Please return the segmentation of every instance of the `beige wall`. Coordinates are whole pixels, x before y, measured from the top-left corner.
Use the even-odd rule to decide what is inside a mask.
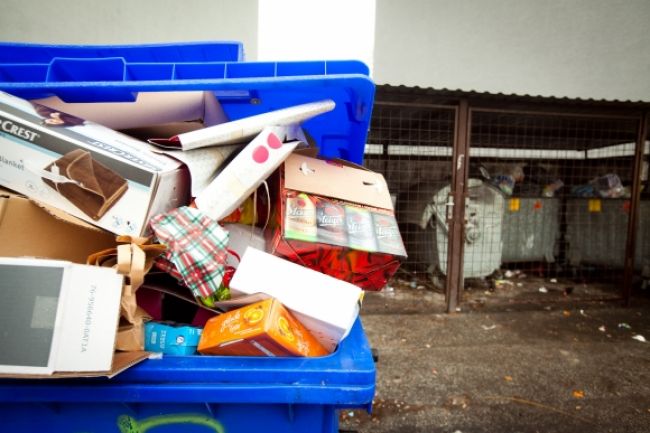
[[[650,101],[650,0],[479,0],[377,0],[376,11],[377,16],[374,64],[374,79],[379,83],[414,85],[429,87],[526,94]]]
[[[2,0],[0,19],[0,40],[47,43],[116,44],[205,40],[234,40],[243,42],[246,58],[253,61],[257,55],[258,0],[197,0],[193,1],[153,0]]]

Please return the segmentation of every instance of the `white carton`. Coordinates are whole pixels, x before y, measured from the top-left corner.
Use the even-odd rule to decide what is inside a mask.
[[[245,252],[231,282],[231,293],[233,297],[261,293],[277,298],[314,336],[327,350],[333,351],[338,343],[348,334],[359,313],[362,290],[356,286],[250,247]]]
[[[152,152],[145,143],[100,125],[0,92],[0,184],[49,205],[117,234],[142,235],[147,232],[147,223],[151,216],[189,202],[189,175],[183,164],[169,157]]]
[[[111,370],[118,322],[123,278],[114,269],[74,264],[69,262],[52,260],[12,258],[0,258],[0,326],[5,332],[0,333],[0,374],[18,375],[23,374],[49,375],[59,372],[107,372]]]

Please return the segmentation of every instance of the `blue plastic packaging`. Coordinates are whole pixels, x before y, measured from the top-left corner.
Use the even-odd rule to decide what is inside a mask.
[[[170,323],[150,321],[145,324],[145,351],[160,353],[171,355],[193,355],[196,353],[202,330],[200,328],[187,325],[179,325]]]
[[[375,389],[375,366],[361,323],[358,319],[350,333],[333,354],[319,358],[270,358],[202,356],[169,356],[148,360],[111,379],[0,380],[0,410],[3,431],[186,433],[225,432],[338,432],[338,409],[363,408],[370,410]],[[322,155],[362,163],[374,95],[374,86],[363,63],[355,61],[264,62],[241,62],[241,54],[198,54],[183,44],[130,47],[68,47],[0,44],[0,89],[27,99],[56,95],[68,102],[134,101],[139,92],[192,90],[214,91],[227,115],[231,120],[303,103],[331,99],[336,102],[336,109],[304,123],[304,127],[320,146]],[[198,47],[198,53],[209,52]]]

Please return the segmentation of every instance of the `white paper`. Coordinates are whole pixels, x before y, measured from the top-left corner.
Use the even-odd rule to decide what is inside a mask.
[[[280,126],[298,124],[317,115],[333,110],[336,106],[333,100],[324,100],[295,106],[273,111],[228,122],[202,129],[177,135],[183,150],[187,150],[210,146],[230,144],[253,136],[263,131],[265,127],[272,125]]]
[[[220,220],[226,217],[250,196],[273,171],[279,167],[282,163],[301,142],[293,141],[286,143],[278,143],[283,141],[288,137],[296,136],[298,128],[294,126],[279,126],[277,127],[267,127],[238,154],[196,198],[195,203],[199,209],[215,220]],[[265,157],[261,158],[256,157],[258,151]],[[268,143],[277,143],[272,145]]]
[[[188,167],[191,177],[191,193],[193,197],[198,196],[210,183],[215,177],[218,171],[231,154],[240,149],[243,145],[237,144],[232,145],[191,150],[187,151],[179,151],[170,150],[152,149],[154,151],[162,153],[177,159],[184,163]]]

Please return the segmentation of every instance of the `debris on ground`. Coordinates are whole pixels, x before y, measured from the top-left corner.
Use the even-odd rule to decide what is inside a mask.
[[[508,382],[512,382],[513,380],[512,376],[506,375],[505,377],[504,375],[504,380]]]
[[[543,286],[538,289],[538,291],[541,293],[548,293],[548,289],[545,287]]]
[[[555,284],[556,283],[559,281],[555,278],[551,278],[550,281],[550,282]]]
[[[647,341],[643,335],[638,334],[633,336],[632,335],[632,339],[639,341],[644,343],[647,342]]]
[[[627,330],[632,329],[630,325],[627,323],[623,322],[618,324],[618,328],[629,329]]]
[[[485,325],[481,325],[482,329],[486,331],[492,330],[496,328],[498,326],[494,324],[489,326]]]
[[[571,312],[568,310],[563,310],[563,315],[564,317],[568,317],[571,316]]]
[[[463,409],[465,409],[469,406],[470,400],[469,396],[463,395],[455,395],[457,396],[452,396],[448,398],[445,404],[446,407],[459,407]]]
[[[504,274],[505,277],[508,278],[512,278],[515,274],[516,273],[510,270],[506,270]]]
[[[498,280],[494,280],[494,285],[495,289],[503,289],[514,286],[514,284],[512,281],[500,279]]]
[[[601,326],[597,329],[601,332],[606,332],[606,327],[603,325]]]
[[[574,398],[579,399],[583,399],[585,396],[585,392],[582,390],[573,390],[572,394]]]

